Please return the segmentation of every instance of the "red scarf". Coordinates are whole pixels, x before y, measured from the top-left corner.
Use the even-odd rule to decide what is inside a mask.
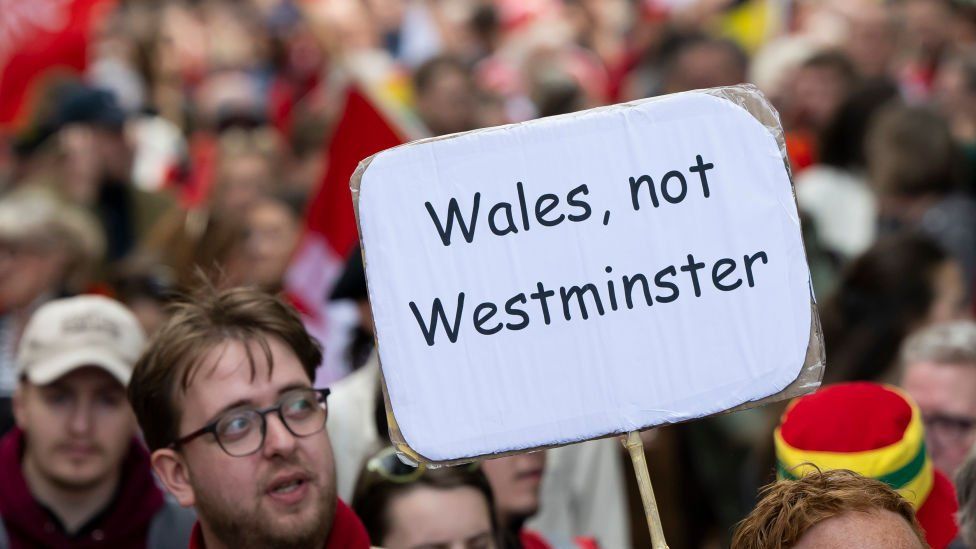
[[[364,527],[359,519],[349,507],[341,500],[337,500],[335,515],[329,536],[323,549],[368,549],[370,545],[369,537]],[[206,549],[199,521],[194,527],[190,542],[189,549]]]

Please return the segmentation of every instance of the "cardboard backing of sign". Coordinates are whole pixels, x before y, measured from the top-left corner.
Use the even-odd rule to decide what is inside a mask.
[[[474,134],[503,131],[521,126],[573,121],[585,116],[599,116],[692,94],[706,95],[739,107],[761,124],[775,141],[786,175],[784,181],[789,183],[793,209],[796,205],[792,189],[792,176],[787,155],[784,134],[777,112],[756,87],[749,85],[734,86],[709,89],[647,99],[518,124],[415,141],[377,154],[362,161],[350,181],[356,218],[359,225],[363,251],[363,256],[371,302],[374,298],[374,279],[381,276],[398,276],[392,272],[377,273],[372,269],[368,258],[371,245],[378,245],[364,237],[360,200],[364,177],[376,158],[405,147],[416,147],[444,140],[451,140]],[[814,391],[819,385],[824,372],[825,358],[823,339],[816,303],[812,289],[808,284],[809,335],[807,339],[805,356],[795,378],[773,394],[750,400],[714,413],[738,411],[792,398]],[[411,447],[404,436],[397,419],[397,410],[392,403],[383,361],[384,335],[378,329],[376,342],[383,374],[383,389],[391,440],[401,455],[413,461],[439,465],[454,465],[485,457],[496,457],[571,444],[585,439],[552,441],[548,444],[487,452],[471,455],[432,458]],[[688,417],[676,421],[664,420],[636,426],[634,430],[651,428],[662,424],[685,421],[698,418]],[[586,438],[600,438],[620,435],[632,429],[621,429],[611,432],[600,433]],[[417,365],[417,375],[421,375],[421,365]],[[392,218],[384,223],[397,223]]]

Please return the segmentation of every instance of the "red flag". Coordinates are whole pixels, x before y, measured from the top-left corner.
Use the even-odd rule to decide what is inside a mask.
[[[61,74],[81,75],[87,66],[88,48],[95,26],[114,4],[114,0],[0,0],[0,129],[18,129],[27,123],[46,79]]]
[[[290,299],[303,314],[308,330],[326,344],[327,351],[336,351],[335,340],[325,310],[328,295],[344,266],[346,258],[359,240],[354,214],[349,181],[360,161],[375,153],[403,143],[411,137],[408,131],[395,122],[392,113],[388,114],[356,83],[347,89],[345,106],[335,129],[327,153],[327,170],[307,211],[306,231],[286,278],[286,289]],[[327,359],[325,367],[319,370],[318,383],[323,384],[336,380],[346,373],[336,364]],[[335,363],[339,357],[334,354],[331,358]]]
[[[349,181],[352,175],[361,160],[388,148],[404,143],[405,138],[372,103],[357,86],[351,86],[347,92],[346,105],[334,133],[328,152],[328,167],[321,185],[308,213],[308,231],[323,235],[331,249],[341,257],[346,257],[359,239],[352,206]]]

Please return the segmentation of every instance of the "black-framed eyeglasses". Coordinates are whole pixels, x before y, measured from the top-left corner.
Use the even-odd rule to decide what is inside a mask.
[[[944,440],[948,439],[954,442],[962,440],[971,436],[976,428],[976,418],[964,416],[937,413],[935,414],[923,414],[923,421],[927,433],[939,437]]]
[[[206,434],[213,434],[218,444],[224,452],[234,457],[243,457],[257,452],[263,445],[267,429],[266,414],[276,412],[282,423],[291,434],[297,437],[308,437],[321,431],[325,428],[327,417],[326,399],[330,393],[330,389],[316,389],[308,388],[289,391],[273,406],[261,409],[243,409],[229,411],[196,431],[180,438],[170,444],[170,448],[178,448],[194,439]]]

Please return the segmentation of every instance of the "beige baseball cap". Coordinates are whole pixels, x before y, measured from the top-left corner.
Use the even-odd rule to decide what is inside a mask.
[[[47,385],[77,368],[92,366],[103,368],[124,385],[128,384],[133,368],[145,345],[146,337],[135,316],[121,303],[103,296],[85,295],[51,301],[37,309],[29,320],[19,344],[17,359],[18,371],[35,385]]]

